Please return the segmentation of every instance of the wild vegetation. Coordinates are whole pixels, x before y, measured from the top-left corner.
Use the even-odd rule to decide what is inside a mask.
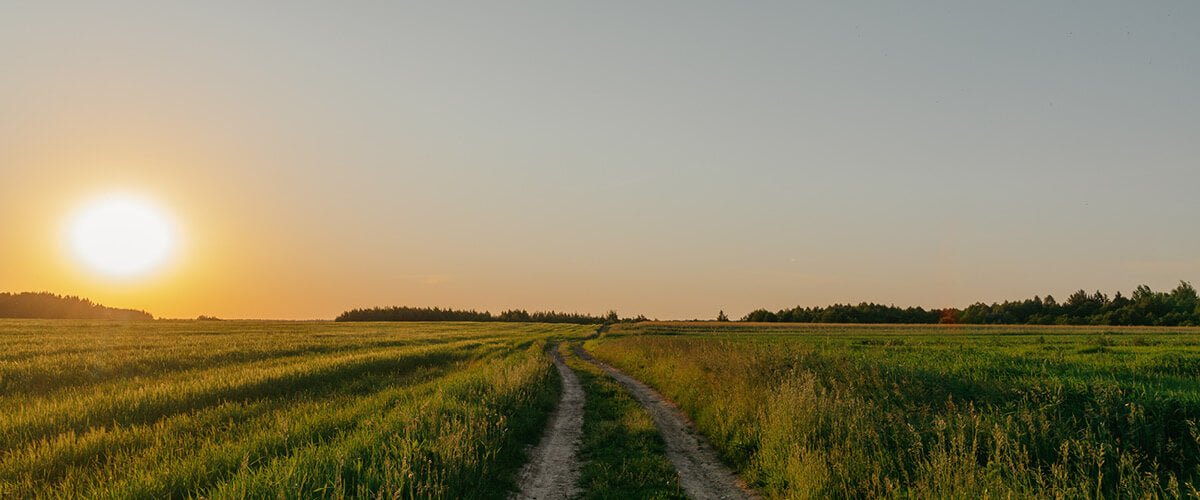
[[[798,307],[772,312],[761,308],[742,317],[741,321],[756,322],[903,324],[925,323],[1083,325],[1200,326],[1200,298],[1191,283],[1182,282],[1170,292],[1155,292],[1146,285],[1138,286],[1128,298],[1118,291],[1111,298],[1099,291],[1090,294],[1080,289],[1060,304],[1051,296],[992,304],[976,303],[963,309],[926,309],[919,307],[902,308],[865,302],[857,305],[840,304],[824,307]]]
[[[396,306],[394,307],[377,307],[366,309],[355,309],[343,312],[334,320],[339,322],[356,321],[432,321],[521,322],[589,324],[609,324],[623,322],[645,321],[646,317],[620,319],[615,311],[610,311],[604,316],[595,316],[577,313],[567,313],[552,311],[536,311],[532,313],[519,309],[507,310],[495,316],[486,311],[444,309],[435,307],[424,308]]]
[[[211,498],[275,497],[492,498],[511,492],[527,446],[535,442],[560,390],[545,352],[548,339],[580,335],[591,328],[567,325],[424,323],[352,325],[330,323],[157,321],[149,322],[6,320],[0,322],[0,473],[0,497]]]
[[[508,496],[559,395],[559,384],[544,351],[553,343],[581,339],[596,327],[505,322],[349,323],[212,321],[0,320],[0,469],[0,497],[230,498],[267,497],[498,498]],[[591,352],[653,386],[681,407],[743,478],[768,497],[789,498],[1200,498],[1200,329],[1155,327],[831,325],[647,322],[617,325],[586,344]],[[619,384],[564,346],[562,351],[587,391],[580,486],[584,498],[681,498],[681,491],[653,421]]]
[[[145,311],[107,307],[76,296],[63,296],[45,292],[36,292],[8,293],[0,292],[0,318],[63,319],[103,319],[128,321],[137,320],[152,320],[153,316]]]
[[[1156,328],[903,326],[765,326],[730,323],[653,323],[613,327],[609,334],[588,343],[588,350],[653,386],[680,405],[742,476],[770,498],[1180,498],[1200,495],[1200,330]]]

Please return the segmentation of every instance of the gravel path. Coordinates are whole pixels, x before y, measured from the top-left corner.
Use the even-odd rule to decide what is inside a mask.
[[[748,489],[734,473],[722,462],[703,436],[696,432],[688,419],[676,406],[653,389],[615,368],[596,359],[578,345],[574,350],[581,358],[598,366],[623,384],[652,417],[667,445],[667,454],[679,473],[680,486],[689,497],[700,500],[717,499],[754,499],[761,498],[752,490]]]
[[[580,472],[580,464],[577,454],[582,435],[585,395],[576,375],[563,361],[556,345],[549,353],[560,375],[564,387],[557,407],[551,416],[549,424],[537,447],[533,450],[530,462],[524,466],[519,477],[520,491],[512,498],[524,500],[566,499],[576,496],[579,491],[577,485]]]

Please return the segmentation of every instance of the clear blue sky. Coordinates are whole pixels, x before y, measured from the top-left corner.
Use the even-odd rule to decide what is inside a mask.
[[[1200,4],[1193,2],[903,2],[753,3],[683,2],[353,3],[7,3],[0,7],[0,240],[0,289],[68,291],[169,316],[330,317],[347,307],[384,304],[617,311],[667,318],[740,315],[754,308],[866,301],[939,307],[1094,289],[1128,291],[1143,282],[1157,289],[1200,278]],[[188,242],[176,270],[141,284],[112,285],[46,256],[58,251],[48,232],[77,199],[111,189],[134,189],[155,197],[177,217]]]

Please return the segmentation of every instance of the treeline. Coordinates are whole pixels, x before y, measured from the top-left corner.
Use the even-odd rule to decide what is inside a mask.
[[[334,319],[339,322],[354,321],[462,321],[485,322],[531,322],[554,323],[597,324],[643,321],[648,320],[643,316],[632,318],[620,318],[614,310],[603,316],[595,316],[577,313],[567,313],[551,311],[536,311],[532,313],[518,309],[508,310],[495,315],[487,311],[443,309],[435,307],[422,308],[398,306],[395,307],[377,307],[366,309],[355,309],[344,312]]]
[[[958,320],[963,323],[984,324],[1012,324],[1016,323],[1037,324],[1184,326],[1200,326],[1200,299],[1195,288],[1188,282],[1181,281],[1176,288],[1168,292],[1156,292],[1144,285],[1137,287],[1128,298],[1118,291],[1111,298],[1099,291],[1089,294],[1082,290],[1075,292],[1060,304],[1051,296],[989,305],[981,303],[976,303],[959,312]]]
[[[761,308],[743,317],[740,321],[769,322],[849,323],[939,323],[994,324],[1191,326],[1200,326],[1200,299],[1195,288],[1188,282],[1182,280],[1176,288],[1168,292],[1156,292],[1144,285],[1137,287],[1128,298],[1117,291],[1111,298],[1099,291],[1090,294],[1082,289],[1074,293],[1061,303],[1051,296],[989,304],[975,303],[963,309],[925,309],[918,307],[901,308],[870,303],[851,305],[836,304],[828,307],[799,307],[772,312]]]
[[[46,292],[24,292],[15,294],[9,293],[0,293],[0,318],[65,319],[105,319],[131,321],[138,320],[152,320],[153,316],[145,311],[107,307],[76,296],[62,296]]]
[[[908,323],[912,324],[929,323],[938,323],[941,318],[941,310],[926,310],[920,307],[899,308],[899,307],[864,302],[857,305],[837,304],[825,307],[799,307],[772,312],[764,309],[756,310],[743,317],[740,321],[757,322],[833,323]]]

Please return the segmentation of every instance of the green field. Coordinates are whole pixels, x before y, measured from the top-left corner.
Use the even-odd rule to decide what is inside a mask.
[[[513,476],[525,461],[525,447],[536,442],[560,389],[545,353],[548,339],[582,336],[595,328],[567,325],[426,323],[356,324],[270,322],[116,322],[5,320],[0,321],[0,448],[0,497],[107,497],[124,498],[207,497],[500,497],[514,488]]]
[[[400,323],[0,320],[0,497],[207,498],[504,498],[515,492],[517,472],[540,437],[562,387],[545,351],[556,342],[586,391],[579,489],[583,498],[683,498],[654,422],[613,378],[575,356],[569,346],[582,343],[592,353],[663,392],[683,409],[747,483],[769,498],[1181,498],[1200,497],[1200,328],[767,325],[736,323],[648,323],[616,325],[594,338],[595,326],[512,323]]]
[[[823,498],[901,497],[934,498],[1167,498],[1200,496],[1200,330],[1161,328],[856,326],[789,326],[661,323],[618,327],[586,345],[597,355],[656,388],[679,404],[745,479],[768,497]]]

